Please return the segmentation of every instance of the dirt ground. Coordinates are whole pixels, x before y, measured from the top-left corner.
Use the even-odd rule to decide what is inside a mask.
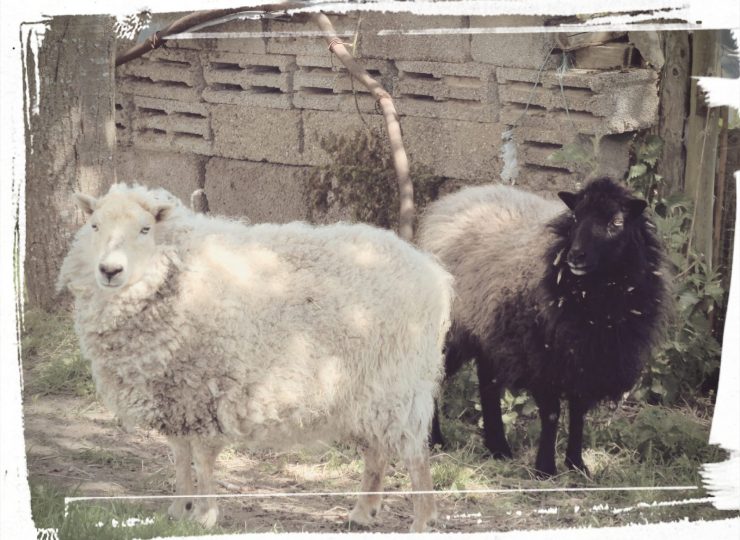
[[[24,416],[29,478],[42,480],[76,496],[155,495],[159,496],[173,493],[174,469],[171,452],[164,438],[155,432],[139,430],[128,432],[118,425],[114,417],[98,402],[85,402],[73,397],[47,396],[35,398],[26,403]],[[354,456],[337,456],[335,451],[308,453],[245,452],[228,446],[219,457],[216,473],[219,493],[228,494],[241,493],[322,492],[355,491],[360,488],[361,464]],[[312,496],[291,498],[226,498],[219,501],[221,512],[219,523],[224,529],[236,532],[338,532],[352,530],[345,519],[355,500],[352,496]],[[437,501],[440,518],[437,530],[474,532],[479,531],[502,530],[501,518],[497,516],[495,496],[462,501],[452,496],[440,496]],[[374,532],[396,532],[408,530],[413,512],[409,496],[386,496]],[[385,482],[385,490],[409,489],[406,479],[391,468]],[[151,503],[153,510],[164,511],[170,501],[160,500]]]

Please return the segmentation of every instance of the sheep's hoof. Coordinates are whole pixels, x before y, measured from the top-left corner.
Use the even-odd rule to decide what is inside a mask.
[[[192,510],[193,506],[192,501],[185,499],[177,499],[168,507],[168,515],[174,519],[178,520],[182,519]]]
[[[375,508],[369,510],[358,503],[349,514],[349,522],[351,524],[363,527],[370,527],[373,523],[373,518],[377,513],[377,509]]]
[[[585,475],[586,477],[591,478],[591,474],[587,466],[583,463],[582,459],[574,460],[569,459],[571,458],[566,457],[565,462],[566,467],[570,470],[577,471]]]
[[[554,463],[550,465],[536,464],[534,473],[536,477],[541,480],[549,479],[556,474],[557,470]]]
[[[431,528],[430,525],[434,520],[419,520],[415,519],[412,524],[410,528],[410,533],[420,533],[429,532]]]
[[[194,516],[195,521],[201,524],[204,528],[209,529],[216,525],[219,513],[218,508],[209,508],[204,511],[200,512]]]
[[[512,459],[513,455],[512,451],[508,447],[504,448],[490,448],[489,446],[489,451],[493,459],[501,460]]]

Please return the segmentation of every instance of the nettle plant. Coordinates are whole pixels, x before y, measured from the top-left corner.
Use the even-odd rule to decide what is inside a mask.
[[[675,315],[662,346],[653,354],[634,394],[636,398],[672,403],[679,397],[695,394],[705,381],[718,370],[721,350],[719,341],[713,334],[711,319],[714,312],[722,308],[725,296],[719,273],[711,268],[703,256],[695,249],[690,240],[692,234],[693,204],[683,193],[662,194],[667,191],[664,178],[655,171],[664,144],[657,135],[648,135],[635,142],[633,164],[630,168],[627,183],[648,202],[652,219],[665,245],[667,257],[674,268]]]

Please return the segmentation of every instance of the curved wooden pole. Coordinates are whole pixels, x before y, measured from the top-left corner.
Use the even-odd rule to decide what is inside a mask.
[[[312,14],[312,18],[325,35],[325,39],[330,49],[355,78],[367,88],[379,104],[382,110],[387,129],[390,142],[393,161],[398,183],[400,204],[398,236],[410,242],[413,237],[413,228],[415,216],[415,211],[413,197],[413,187],[409,173],[409,165],[402,139],[399,117],[389,93],[360,66],[337,37],[331,22],[324,13]]]

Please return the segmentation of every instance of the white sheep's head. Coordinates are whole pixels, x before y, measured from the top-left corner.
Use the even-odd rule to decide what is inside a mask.
[[[88,217],[85,226],[90,228],[86,246],[97,284],[101,289],[113,291],[138,281],[152,265],[156,250],[154,233],[158,223],[166,219],[174,206],[169,202],[141,197],[132,192],[110,190],[112,191],[99,199],[80,193],[75,194],[77,204]]]

